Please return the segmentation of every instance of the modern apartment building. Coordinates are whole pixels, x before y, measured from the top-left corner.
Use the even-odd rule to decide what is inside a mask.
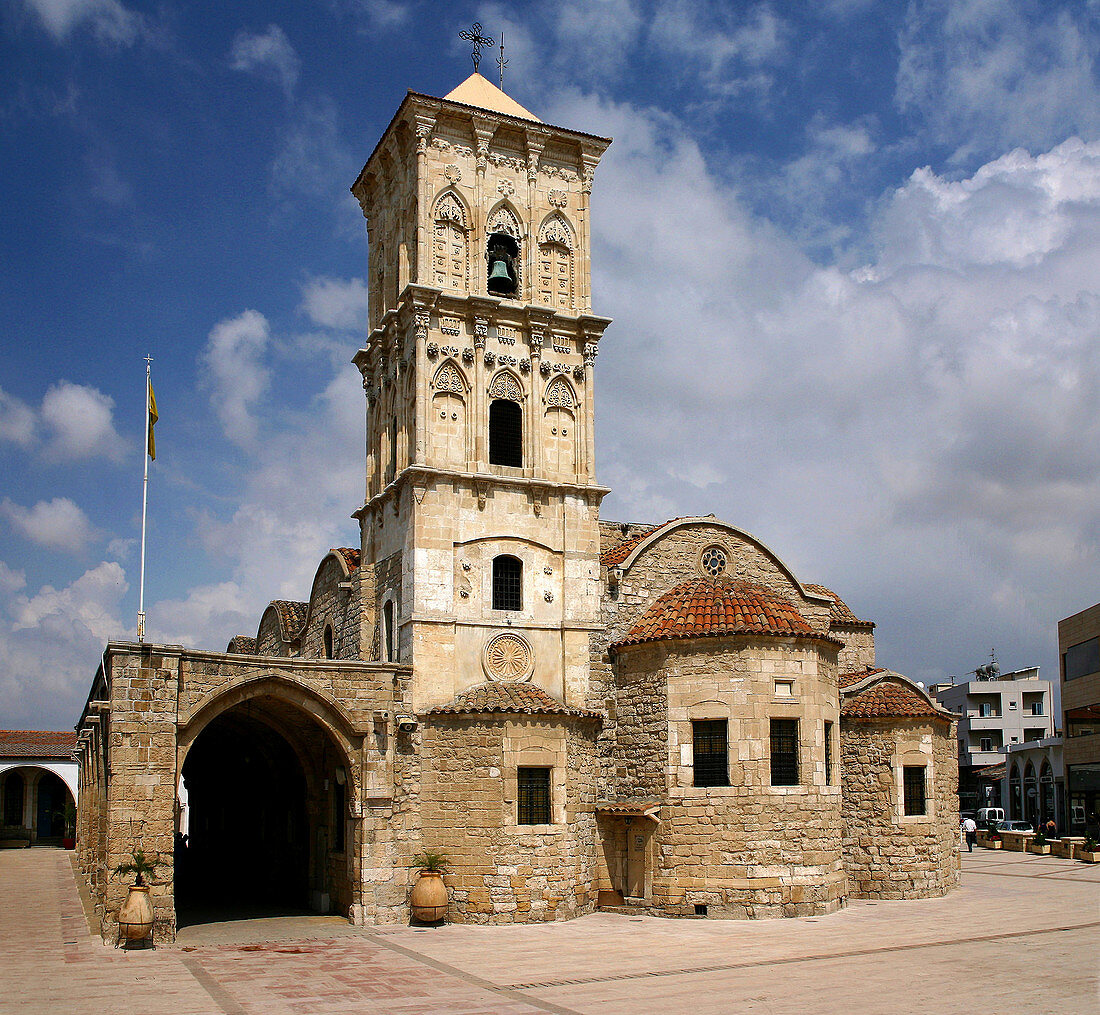
[[[1100,603],[1058,622],[1064,738],[1064,760],[1071,832],[1100,835]]]
[[[979,770],[1005,761],[1007,746],[1048,738],[1053,735],[1052,682],[1038,677],[1039,667],[1030,667],[1000,674],[995,662],[978,668],[974,679],[963,683],[944,683],[933,685],[929,692],[941,705],[961,716],[958,725],[959,793],[961,810],[972,810],[988,802],[980,798],[975,774]]]

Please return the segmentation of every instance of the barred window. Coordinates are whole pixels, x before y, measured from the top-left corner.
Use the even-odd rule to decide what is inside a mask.
[[[832,747],[833,727],[833,722],[824,722],[824,751],[825,785],[833,785]]]
[[[497,610],[506,610],[517,611],[522,609],[522,561],[510,555],[501,555],[493,559],[492,590],[492,609]]]
[[[798,761],[798,721],[794,719],[773,719],[770,724],[771,786],[794,786],[799,784]]]
[[[550,789],[550,777],[551,769],[540,767],[518,767],[517,772],[518,800],[518,824],[523,825],[551,824]]]
[[[523,462],[522,445],[522,408],[515,402],[504,399],[497,399],[492,402],[489,408],[489,464],[513,467],[522,467]]]
[[[926,770],[924,766],[905,766],[903,776],[904,802],[904,815],[926,815]]]
[[[717,786],[729,786],[728,768],[727,720],[722,720],[696,720],[692,722],[693,744],[694,785],[698,787]]]

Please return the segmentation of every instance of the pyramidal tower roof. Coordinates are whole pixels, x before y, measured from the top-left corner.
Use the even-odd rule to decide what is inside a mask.
[[[479,73],[475,71],[464,81],[446,95],[443,99],[485,109],[510,116],[541,122],[538,118]]]

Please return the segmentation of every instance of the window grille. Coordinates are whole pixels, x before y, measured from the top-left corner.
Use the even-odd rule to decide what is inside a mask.
[[[924,815],[926,811],[926,790],[925,786],[926,770],[924,766],[905,766],[903,777],[904,801],[904,815]]]
[[[519,404],[508,400],[498,399],[491,403],[489,411],[489,458],[490,464],[521,468],[523,463],[522,444],[522,410]]]
[[[492,592],[492,609],[497,610],[517,611],[522,609],[522,561],[506,554],[493,559]]]
[[[824,753],[825,781],[826,785],[833,785],[832,747],[833,723],[829,722],[824,722]]]
[[[798,721],[793,719],[772,719],[770,725],[771,786],[794,786],[799,784],[798,767]]]
[[[518,823],[523,825],[551,824],[550,791],[550,768],[519,767],[517,771],[518,801]]]
[[[727,720],[696,720],[692,722],[693,744],[693,761],[694,773],[693,784],[698,787],[729,785],[728,769]]]

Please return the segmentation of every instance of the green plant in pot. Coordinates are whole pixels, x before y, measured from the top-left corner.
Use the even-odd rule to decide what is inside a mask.
[[[442,920],[445,916],[448,903],[448,890],[442,878],[443,873],[447,870],[447,854],[437,851],[424,850],[411,858],[411,866],[419,868],[419,877],[410,894],[410,902],[413,918],[422,922],[434,923]]]
[[[142,849],[133,849],[130,860],[115,867],[115,873],[121,877],[134,875],[134,882],[130,889],[128,897],[118,913],[119,937],[131,941],[143,940],[149,937],[152,931],[154,914],[149,897],[149,887],[144,879],[153,880],[159,861],[158,857],[148,858]]]
[[[75,848],[75,829],[77,814],[76,806],[71,800],[67,800],[64,807],[54,812],[53,817],[62,821],[64,826],[63,832],[64,848],[69,849]]]

